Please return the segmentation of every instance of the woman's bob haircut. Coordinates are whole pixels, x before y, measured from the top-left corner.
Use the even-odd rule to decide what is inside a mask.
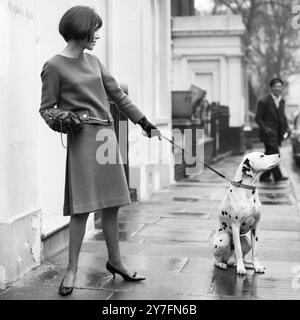
[[[99,29],[103,25],[102,20],[98,14],[97,14],[93,8],[86,6],[75,6],[66,11],[62,17],[59,24],[59,32],[67,42],[71,40],[83,40],[87,39],[88,41],[92,40],[94,36],[94,32]]]

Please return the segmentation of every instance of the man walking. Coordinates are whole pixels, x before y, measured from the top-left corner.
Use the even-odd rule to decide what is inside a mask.
[[[265,146],[265,153],[266,155],[279,153],[279,148],[283,139],[288,138],[290,131],[285,113],[285,101],[282,97],[282,92],[283,82],[279,77],[271,80],[270,84],[271,92],[270,94],[258,102],[257,110],[255,119],[259,127],[259,137]],[[288,179],[288,177],[283,176],[279,167],[273,169],[264,173],[261,177],[260,181],[267,182],[271,182],[270,174],[273,174],[274,179],[276,182],[280,181],[284,181]]]

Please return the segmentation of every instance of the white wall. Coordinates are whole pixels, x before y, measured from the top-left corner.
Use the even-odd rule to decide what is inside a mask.
[[[109,32],[108,43],[108,65],[109,69],[119,81],[127,83],[129,88],[129,94],[134,103],[143,111],[149,120],[158,126],[160,130],[167,130],[171,128],[171,79],[170,75],[171,65],[171,53],[170,5],[170,1],[152,0],[116,0],[108,2],[108,10],[110,18],[108,28]],[[129,128],[129,152],[130,174],[130,187],[136,188],[141,199],[147,198],[153,191],[157,190],[173,181],[173,174],[172,155],[169,149],[163,147],[165,160],[168,164],[166,168],[153,159],[153,155],[158,158],[162,146],[157,139],[150,141],[142,135],[141,128],[130,123]]]
[[[1,273],[0,278],[0,287],[4,288],[6,284],[21,276],[40,262],[40,213],[38,201],[38,185],[37,160],[38,146],[37,138],[38,132],[36,105],[36,32],[36,13],[35,0],[0,0],[0,29],[2,37],[0,55],[0,103],[1,109],[0,126],[1,130],[0,141],[0,266]]]
[[[0,215],[10,217],[28,211],[37,209],[37,158],[32,155],[37,153],[37,116],[34,109],[36,101],[36,69],[35,65],[36,57],[36,42],[35,31],[36,23],[35,0],[16,1],[8,0],[0,0],[0,30],[2,35],[0,59],[0,97],[1,113],[0,126],[1,130],[0,145],[1,172],[0,177]]]

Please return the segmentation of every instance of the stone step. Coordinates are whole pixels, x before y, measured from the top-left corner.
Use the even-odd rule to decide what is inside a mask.
[[[68,246],[69,232],[69,224],[65,225],[63,225],[54,231],[42,236],[42,249],[41,258],[42,262],[43,262],[63,250]]]
[[[55,228],[50,229],[44,228],[41,238],[42,242],[41,253],[41,263],[67,248],[69,239],[69,221],[60,222],[60,224],[56,224]],[[91,213],[88,219],[86,229],[86,237],[95,231],[95,218],[94,213]],[[45,215],[45,220],[49,220],[45,223],[50,223],[51,218],[55,220],[55,214],[51,217]],[[54,223],[51,225],[54,226]]]

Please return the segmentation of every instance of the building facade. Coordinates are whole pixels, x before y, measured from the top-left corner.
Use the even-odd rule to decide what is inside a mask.
[[[247,98],[248,93],[244,59],[242,48],[242,37],[246,31],[240,15],[211,15],[207,16],[172,17],[172,91],[189,90],[192,84],[207,92],[207,98],[209,102],[216,102],[229,107],[230,117],[230,122],[229,124],[232,135],[232,149],[237,152],[241,152],[243,147],[242,139],[242,135],[248,104]]]
[[[61,145],[59,134],[51,131],[40,117],[39,111],[41,88],[40,73],[44,62],[63,49],[65,45],[63,38],[58,34],[58,23],[63,13],[73,5],[88,5],[93,7],[101,14],[104,24],[100,31],[100,39],[93,53],[99,57],[118,81],[128,85],[130,96],[135,103],[162,132],[168,132],[171,128],[171,6],[169,0],[59,0],[52,1],[24,0],[0,0],[0,28],[3,39],[0,54],[0,107],[2,115],[0,124],[0,287],[15,280],[34,267],[40,264],[44,257],[42,238],[69,222],[67,218],[62,216],[66,151]],[[139,199],[145,199],[153,192],[173,182],[173,160],[171,149],[159,143],[157,139],[150,140],[142,135],[141,128],[129,123],[129,169],[130,187],[135,188]],[[92,228],[93,218],[90,222]]]

